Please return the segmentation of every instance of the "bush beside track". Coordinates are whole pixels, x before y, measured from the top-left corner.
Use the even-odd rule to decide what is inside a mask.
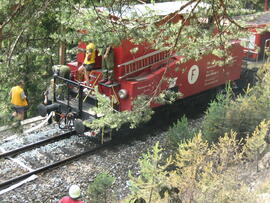
[[[252,190],[244,174],[257,168],[261,158],[269,151],[269,145],[266,141],[268,141],[270,124],[270,64],[265,64],[259,70],[257,74],[257,81],[253,87],[248,87],[243,94],[235,96],[232,91],[228,89],[225,94],[219,94],[216,100],[211,103],[202,122],[200,130],[194,129],[188,123],[185,117],[173,125],[167,133],[171,145],[167,148],[177,148],[172,155],[172,157],[164,157],[164,149],[159,148],[158,144],[151,149],[148,153],[143,155],[139,160],[140,171],[138,176],[130,176],[132,194],[128,198],[128,200],[144,199],[149,202],[164,202],[168,201],[179,202],[252,202],[261,201],[260,197],[257,193],[262,193],[261,189],[257,189]],[[260,184],[264,186],[264,191],[270,191],[269,183],[266,188],[265,186],[269,182],[269,178]]]

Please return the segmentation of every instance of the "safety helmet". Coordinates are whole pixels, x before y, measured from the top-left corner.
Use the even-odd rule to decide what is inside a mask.
[[[72,199],[76,199],[80,197],[81,191],[79,186],[77,185],[72,185],[69,189],[69,195]]]

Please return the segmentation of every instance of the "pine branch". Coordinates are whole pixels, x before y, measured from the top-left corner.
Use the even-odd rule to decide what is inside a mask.
[[[17,16],[17,13],[18,15],[20,10],[21,12],[21,8],[25,7],[20,3],[22,3],[21,0],[20,1],[18,4],[15,5],[17,5],[16,8],[9,17],[9,18],[5,20],[7,21],[5,21],[0,25],[0,29],[3,29],[7,24],[11,22],[12,19],[16,16]]]
[[[24,27],[20,32],[15,41],[12,45],[10,50],[9,51],[7,59],[8,63],[8,67],[10,67],[11,61],[11,59],[13,55],[13,53],[22,35],[27,28],[28,27]],[[45,10],[50,4],[51,3],[56,0],[47,0],[42,6],[41,4],[40,10],[36,10],[36,12],[30,17],[26,23],[27,24],[29,24],[33,18],[38,16],[40,12]]]

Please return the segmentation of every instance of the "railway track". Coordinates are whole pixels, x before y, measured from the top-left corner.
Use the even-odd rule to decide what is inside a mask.
[[[17,174],[14,176],[13,174],[4,174],[9,177],[1,182],[0,183],[0,194],[4,193],[8,188],[11,188],[20,181],[24,180],[34,175],[51,170],[60,166],[66,164],[83,156],[87,155],[92,154],[101,149],[107,147],[112,143],[110,142],[104,143],[103,145],[91,144],[86,139],[88,138],[82,138],[75,136],[75,131],[71,131],[63,133],[32,143],[17,147],[17,148],[7,151],[0,147],[0,151],[3,151],[0,155],[0,164],[8,159],[18,163],[18,168],[25,167],[27,172],[26,173],[24,169],[22,174]],[[76,141],[76,139],[85,139],[81,143]],[[76,137],[76,138],[71,141],[72,137]],[[63,142],[58,146],[58,142],[59,142]],[[44,162],[45,159],[45,163],[40,164],[39,162]],[[6,172],[10,170],[5,168]],[[3,165],[9,165],[4,163],[3,163]],[[16,170],[20,172],[20,169]],[[10,169],[11,173],[13,171]]]
[[[96,142],[94,146],[92,141],[89,145],[88,138],[82,137],[72,136],[74,132],[68,132],[63,134],[54,136],[50,138],[37,141],[37,142],[18,147],[14,149],[4,152],[0,156],[0,162],[6,158],[16,159],[20,159],[26,165],[29,167],[27,172],[25,171],[21,172],[4,179],[0,178],[0,195],[10,190],[19,186],[22,184],[37,178],[37,175],[41,173],[47,172],[61,166],[69,163],[83,156],[87,155],[96,154],[97,151],[102,149],[107,148],[112,144],[112,142],[108,142],[102,145],[97,145]],[[152,121],[148,126],[146,130],[145,128],[136,130],[131,134],[137,134],[142,135],[142,139],[147,139],[146,135],[156,127],[152,126],[159,126],[156,121]],[[56,154],[52,154],[48,151],[42,152],[41,148],[47,147],[48,145],[52,145],[58,141],[66,142],[65,147],[57,145],[57,150],[63,152],[57,152]],[[77,146],[77,149],[80,148],[79,152],[70,148],[71,144],[66,140],[74,138],[83,139],[82,143],[74,143],[71,145]],[[45,155],[47,158],[37,158],[40,160],[48,159],[53,161],[49,163],[47,162],[40,165],[36,164],[37,160],[32,157],[39,156],[39,154]],[[131,140],[138,136],[132,136],[126,137],[130,133],[125,133],[125,140]],[[166,119],[170,124],[174,120],[172,114],[169,114],[170,119]],[[29,155],[25,158],[24,154],[32,152],[33,156]],[[162,126],[167,126],[166,122],[162,121]],[[68,156],[63,157],[61,154],[68,154]],[[54,151],[55,147],[48,147],[53,149]],[[180,104],[181,106],[184,104]],[[120,140],[124,140],[120,138]],[[1,177],[1,171],[0,174]]]
[[[72,131],[62,134],[47,138],[34,143],[28,144],[18,148],[12,150],[6,151],[0,154],[0,159],[3,158],[5,158],[9,156],[13,156],[26,151],[29,150],[33,149],[33,148],[41,146],[53,142],[70,137],[71,136],[76,133],[73,131]]]

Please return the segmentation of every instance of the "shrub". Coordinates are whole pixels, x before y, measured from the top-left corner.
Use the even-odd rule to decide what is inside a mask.
[[[177,202],[256,202],[254,193],[250,191],[245,183],[240,181],[240,175],[237,170],[236,164],[241,163],[243,153],[239,153],[239,148],[242,142],[236,141],[236,132],[232,132],[219,138],[219,142],[209,147],[208,142],[202,139],[203,135],[200,133],[189,140],[180,144],[174,161],[168,158],[167,162],[162,161],[162,151],[157,145],[149,152],[142,157],[139,161],[140,170],[138,177],[130,176],[131,180],[131,187],[132,195],[125,201],[128,202],[141,198],[150,203]],[[166,170],[172,163],[176,167],[171,171]]]
[[[170,143],[173,147],[177,147],[181,142],[188,140],[192,138],[196,130],[194,129],[189,128],[188,123],[187,117],[185,116],[184,116],[180,119],[182,120],[178,120],[172,127],[171,126],[167,132],[168,139]]]
[[[227,109],[230,105],[232,97],[231,90],[227,88],[226,94],[218,94],[216,100],[213,101],[210,105],[206,112],[204,119],[202,123],[202,130],[204,134],[204,139],[206,139],[209,143],[216,142],[217,142],[219,137],[223,135],[228,130],[225,125],[226,119],[225,121],[226,113]]]
[[[0,113],[0,126],[5,124],[8,123],[9,119],[9,116],[11,116],[6,113]]]
[[[245,184],[239,180],[239,174],[234,166],[241,162],[242,154],[238,152],[239,150],[239,141],[236,141],[236,133],[232,132],[219,138],[219,142],[216,144],[209,147],[208,142],[202,139],[203,135],[200,133],[191,140],[186,143],[179,145],[175,162],[175,165],[178,166],[176,171],[170,174],[169,179],[170,187],[179,189],[178,198],[180,202],[254,202],[253,194],[249,191]]]
[[[243,151],[245,154],[247,159],[252,161],[257,159],[259,155],[263,153],[266,147],[266,143],[265,143],[264,139],[268,131],[269,125],[270,125],[270,121],[267,122],[263,121],[257,126],[255,130],[252,134],[252,136],[249,136],[247,137],[245,146],[243,147]]]
[[[107,203],[108,201],[109,188],[110,188],[115,180],[116,179],[112,176],[106,173],[102,173],[98,175],[97,175],[95,179],[92,183],[89,184],[88,189],[89,196],[91,197],[91,202],[96,203]]]
[[[146,202],[150,202],[161,203],[166,202],[167,195],[166,188],[167,178],[169,172],[165,169],[171,164],[171,159],[167,159],[166,163],[162,163],[162,153],[161,155],[162,150],[159,146],[159,143],[155,143],[157,144],[154,146],[138,160],[140,171],[139,177],[132,176],[131,172],[129,172],[130,181],[130,185],[131,195],[128,197],[127,202],[136,202],[136,200],[141,199],[145,200]],[[160,192],[164,190],[166,192]]]
[[[210,142],[216,142],[220,136],[223,136],[225,132],[235,131],[238,135],[238,139],[245,138],[254,131],[257,125],[264,119],[269,120],[270,118],[270,76],[270,65],[266,65],[259,71],[263,71],[264,75],[260,72],[258,73],[262,79],[252,88],[248,88],[245,94],[238,96],[235,100],[231,100],[231,94],[228,90],[226,96],[220,95],[218,96],[217,101],[212,102],[207,112],[205,118],[202,125],[203,131],[205,135],[206,140]]]

